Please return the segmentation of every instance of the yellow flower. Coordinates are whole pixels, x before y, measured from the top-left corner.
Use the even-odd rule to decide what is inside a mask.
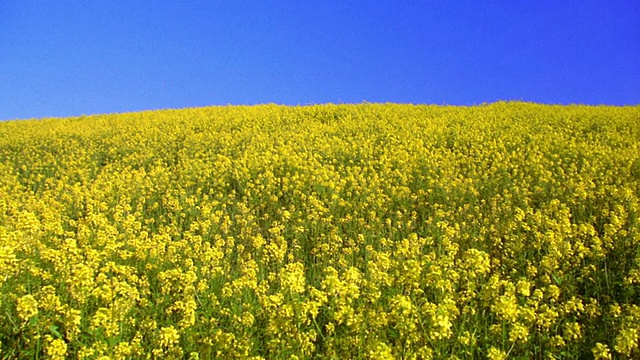
[[[487,358],[490,360],[506,360],[507,358],[507,354],[503,351],[494,347],[492,347],[488,349]]]
[[[612,356],[610,351],[607,345],[600,343],[596,343],[596,345],[592,350],[592,352],[594,356],[594,360],[608,360],[612,359]]]
[[[45,339],[48,343],[45,349],[45,351],[50,358],[56,360],[62,360],[66,358],[67,349],[67,345],[64,340],[60,339],[54,339],[49,335],[45,335]]]
[[[556,347],[562,347],[566,345],[565,341],[564,340],[560,335],[554,335],[550,340],[550,342],[551,346]]]
[[[529,297],[531,293],[530,290],[531,285],[530,282],[525,279],[520,279],[516,285],[517,291],[519,294],[525,297]]]
[[[174,346],[179,342],[180,336],[177,330],[172,326],[167,327],[162,327],[160,330],[160,346],[170,348]]]
[[[17,300],[17,305],[16,309],[19,317],[26,321],[38,314],[38,303],[34,297],[30,294],[22,297]]]
[[[382,342],[378,342],[373,350],[371,350],[369,355],[371,359],[388,360],[396,359],[393,355],[391,350],[388,345]]]
[[[66,330],[66,335],[67,339],[71,341],[73,339],[80,333],[81,316],[81,312],[76,309],[67,309],[64,319],[64,322]]]
[[[555,285],[549,285],[547,288],[549,299],[553,302],[557,301],[559,298],[561,291],[559,287]]]
[[[282,286],[283,289],[292,293],[295,294],[303,293],[305,291],[306,281],[304,274],[304,264],[297,262],[296,263],[286,264],[284,271],[280,275]]]
[[[527,328],[521,324],[519,323],[515,323],[509,332],[509,341],[513,342],[517,342],[520,341],[524,343],[528,341],[529,332]]]
[[[57,309],[61,305],[59,299],[56,295],[56,291],[54,287],[49,285],[43,287],[40,291],[39,298],[40,300],[38,306],[42,309],[46,311],[52,311]]]
[[[518,307],[515,296],[508,294],[506,294],[499,297],[495,304],[492,306],[492,310],[497,314],[500,319],[511,322],[516,322],[519,312]]]
[[[614,348],[617,352],[622,354],[626,356],[630,356],[631,352],[638,349],[638,343],[640,336],[639,331],[635,328],[628,328],[620,331],[620,332],[615,338],[615,343]]]
[[[118,359],[127,359],[132,355],[133,349],[130,343],[126,342],[121,342],[116,345],[115,352],[115,358]]]
[[[570,322],[565,324],[564,330],[564,334],[567,340],[572,340],[581,338],[581,328],[579,323],[575,322]]]

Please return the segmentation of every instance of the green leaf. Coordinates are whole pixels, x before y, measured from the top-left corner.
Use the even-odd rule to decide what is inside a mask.
[[[58,338],[61,339],[63,338],[62,334],[58,331],[58,326],[54,325],[52,325],[48,328],[51,333]]]
[[[36,325],[38,321],[38,317],[36,316],[32,317],[31,317],[28,322],[28,326],[31,327],[35,326]]]
[[[555,283],[559,286],[561,285],[563,281],[562,278],[559,278],[557,277],[553,274],[551,275]]]

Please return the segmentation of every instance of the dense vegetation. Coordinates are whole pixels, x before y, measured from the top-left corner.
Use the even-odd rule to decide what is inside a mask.
[[[640,107],[551,106],[521,103],[499,103],[473,107],[458,107],[367,104],[355,105],[218,107],[0,123],[0,358],[34,357],[95,359],[162,358],[451,358],[469,359],[640,358]]]

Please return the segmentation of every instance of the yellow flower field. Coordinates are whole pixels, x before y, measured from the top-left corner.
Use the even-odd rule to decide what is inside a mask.
[[[640,107],[556,106],[502,102],[471,107],[376,104],[303,106],[230,106],[0,123],[0,358],[155,359],[251,358],[255,359],[354,358],[389,359],[584,359],[640,358]]]

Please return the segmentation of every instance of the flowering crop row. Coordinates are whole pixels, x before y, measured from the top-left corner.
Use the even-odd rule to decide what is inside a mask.
[[[418,106],[390,104],[218,107],[0,123],[0,358],[101,359],[160,358],[322,358],[423,359],[640,358],[640,107],[552,106],[505,102],[473,107]]]

